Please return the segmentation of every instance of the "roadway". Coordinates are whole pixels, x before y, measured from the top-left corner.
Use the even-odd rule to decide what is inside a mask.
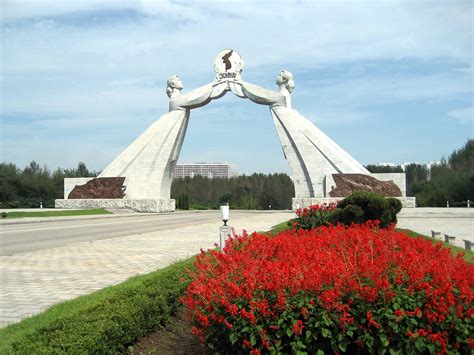
[[[0,224],[0,256],[4,256],[59,247],[77,243],[113,238],[198,225],[213,222],[219,223],[220,217],[220,211],[186,211],[162,214],[140,214],[136,213],[113,215],[74,217],[29,218],[21,220],[2,220]],[[404,209],[398,216],[398,227],[408,228],[429,236],[431,229],[446,233],[457,235],[456,245],[463,247],[463,239],[468,239],[474,241],[474,209],[462,208],[418,208],[414,209]],[[231,219],[238,219],[256,216],[271,213],[267,211],[241,211],[231,210]],[[288,212],[288,219],[293,218],[293,214]],[[23,223],[25,222],[39,222],[37,223]]]
[[[198,225],[211,222],[220,222],[220,211],[194,211],[192,212],[182,212],[163,214],[140,214],[112,216],[116,218],[110,218],[109,216],[79,219],[57,217],[49,218],[42,223],[20,223],[10,224],[2,223],[0,230],[0,255],[3,256],[64,246],[71,244],[126,236]],[[250,211],[231,211],[231,219],[252,216],[266,212]],[[288,220],[293,216],[288,212]]]

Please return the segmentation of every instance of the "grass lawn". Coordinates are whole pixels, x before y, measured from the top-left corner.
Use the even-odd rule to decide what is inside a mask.
[[[281,232],[291,228],[288,224],[289,221],[285,221],[280,223],[276,225],[275,225],[271,228],[269,232],[273,235],[275,235]]]
[[[87,295],[52,306],[42,313],[6,327],[0,330],[0,354],[74,353],[79,354],[94,353],[99,354],[123,352],[128,345],[132,345],[137,339],[166,324],[171,316],[175,313],[180,305],[179,298],[183,293],[187,283],[182,279],[189,279],[186,270],[193,267],[195,258],[192,257],[151,273],[134,277],[118,285],[108,287]]]
[[[111,214],[113,213],[103,209],[89,209],[87,210],[74,210],[56,211],[20,212],[22,211],[16,212],[7,212],[7,216],[3,218],[6,218],[10,219],[13,218],[36,217],[54,217],[71,216],[94,215]]]

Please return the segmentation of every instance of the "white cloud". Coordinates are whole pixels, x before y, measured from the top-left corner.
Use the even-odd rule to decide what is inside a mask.
[[[295,72],[309,72],[309,77],[295,76],[297,88],[293,96],[294,107],[316,122],[325,125],[349,124],[365,122],[371,118],[370,106],[423,100],[444,101],[472,94],[472,17],[473,5],[468,2],[433,2],[287,1],[268,2],[252,1],[94,1],[45,1],[7,0],[1,2],[2,22],[1,82],[2,90],[2,119],[17,119],[17,126],[5,125],[1,137],[20,135],[21,124],[36,128],[43,143],[52,134],[72,134],[85,127],[98,129],[90,138],[101,140],[100,132],[107,127],[126,141],[135,127],[138,133],[168,109],[168,99],[164,92],[167,76],[178,73],[184,81],[186,91],[214,80],[212,59],[221,48],[233,47],[243,55],[245,62],[244,79],[274,89],[274,80],[278,70],[284,67]],[[227,128],[225,123],[240,119],[237,113],[227,114],[215,104],[198,117],[202,123],[199,128],[212,130],[216,134]],[[389,72],[374,76],[366,68],[359,75],[344,75],[363,63],[381,63],[385,62],[416,63],[421,71]],[[316,68],[321,73],[330,66],[339,76],[320,82],[312,74]],[[116,146],[106,140],[95,146],[111,159]],[[238,108],[243,123],[250,124],[255,111]],[[464,114],[455,111],[450,116],[466,123]],[[30,141],[27,150],[17,149],[25,156],[35,148]],[[80,155],[82,150],[70,148],[69,153]],[[44,156],[48,157],[48,150],[38,149]]]
[[[421,100],[452,100],[460,95],[472,93],[472,81],[470,77],[463,75],[455,71],[425,74],[414,74],[410,75],[397,73],[388,74],[378,77],[365,76],[320,85],[308,90],[300,95],[304,100],[313,97],[312,102],[316,105],[323,105],[327,108],[332,107],[336,108],[341,106],[360,107],[365,107],[384,104],[399,103]]]
[[[83,11],[94,11],[107,9],[128,8],[133,8],[135,1],[96,0],[70,1],[26,0],[4,0],[2,3],[2,20],[15,20],[28,18],[51,17]]]
[[[474,107],[468,107],[466,108],[458,109],[448,112],[448,116],[452,117],[453,118],[457,121],[462,124],[471,124],[471,134],[474,134],[473,130],[474,128],[474,116]]]

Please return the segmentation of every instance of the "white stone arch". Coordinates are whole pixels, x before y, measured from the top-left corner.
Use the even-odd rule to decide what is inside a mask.
[[[267,90],[241,80],[236,81],[225,79],[199,88],[187,94],[180,94],[181,88],[174,88],[170,93],[170,110],[152,125],[103,170],[99,177],[126,177],[126,199],[169,199],[172,175],[179,156],[189,120],[191,110],[205,105],[231,91],[241,98],[246,98],[256,103],[269,106],[272,118],[278,133],[285,157],[289,163],[295,185],[295,198],[326,197],[324,184],[326,175],[334,173],[357,173],[370,174],[365,168],[310,122],[287,104],[289,93]]]
[[[170,211],[175,209],[174,200],[169,199],[173,172],[179,157],[189,121],[191,110],[204,106],[232,91],[237,96],[268,107],[279,137],[285,158],[289,163],[295,188],[294,207],[300,207],[329,198],[328,192],[334,184],[333,174],[357,174],[370,175],[369,171],[306,118],[292,108],[291,99],[294,83],[292,74],[284,69],[277,77],[278,91],[269,90],[241,80],[243,61],[239,54],[231,49],[220,51],[215,60],[216,81],[196,89],[188,93],[181,93],[184,85],[178,76],[169,77],[167,84],[167,93],[170,99],[168,112],[155,122],[102,171],[98,178],[120,178],[124,181],[125,195],[120,201],[108,199],[100,203],[96,201],[88,203],[82,201],[81,207],[127,207],[142,211]],[[65,207],[65,205],[57,202],[56,207]],[[65,199],[68,194],[65,182]]]

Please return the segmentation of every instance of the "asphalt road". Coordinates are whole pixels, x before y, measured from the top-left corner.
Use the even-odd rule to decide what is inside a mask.
[[[34,223],[4,224],[0,226],[0,256],[8,255],[52,248],[70,244],[125,236],[200,224],[216,221],[217,226],[220,221],[220,211],[200,211],[198,212],[191,212],[164,214],[142,215],[124,215],[119,217],[72,220],[51,219],[46,222]],[[231,211],[232,217],[243,217],[247,215],[254,215],[262,212],[248,211]]]
[[[78,218],[64,220],[64,218],[50,218],[47,222],[10,224],[0,224],[0,255],[3,256],[58,247],[76,243],[119,237],[189,226],[198,225],[215,221],[217,227],[220,223],[220,211],[193,211],[191,212],[178,212],[166,214],[143,214],[123,215],[110,217]],[[398,216],[398,226],[402,228],[408,228],[428,236],[432,230],[457,236],[455,244],[462,247],[464,246],[463,238],[474,241],[474,208],[418,208],[414,209],[404,209]],[[231,210],[231,218],[243,218],[261,213],[269,213],[261,211],[239,211]],[[294,216],[289,213],[288,220]]]

